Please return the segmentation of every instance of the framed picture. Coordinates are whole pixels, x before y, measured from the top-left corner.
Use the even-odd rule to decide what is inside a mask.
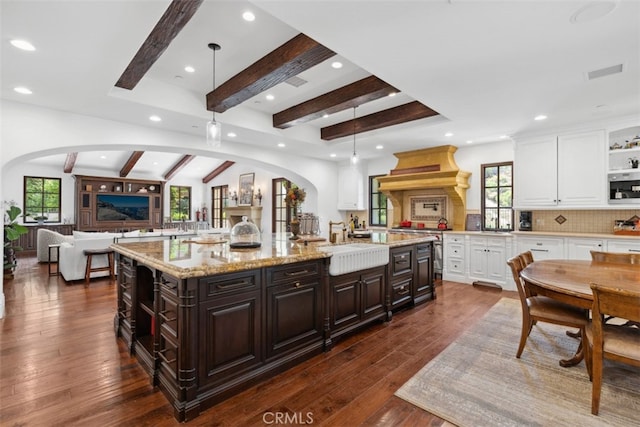
[[[251,206],[253,198],[254,172],[240,175],[239,179],[238,194],[238,206]]]

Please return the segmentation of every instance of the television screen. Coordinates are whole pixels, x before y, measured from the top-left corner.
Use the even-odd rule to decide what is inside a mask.
[[[97,221],[149,221],[149,197],[138,195],[117,195],[97,194]]]

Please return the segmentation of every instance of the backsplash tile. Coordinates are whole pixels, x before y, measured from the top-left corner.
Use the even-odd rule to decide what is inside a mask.
[[[640,210],[620,209],[622,210],[546,210],[532,211],[532,221],[533,231],[556,232],[595,233],[613,233],[613,228],[616,220],[623,220],[628,219],[635,215],[640,216]],[[558,217],[562,217],[566,220],[560,224],[557,220]]]

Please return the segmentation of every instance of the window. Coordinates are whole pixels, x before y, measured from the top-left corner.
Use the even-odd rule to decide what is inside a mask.
[[[290,223],[291,213],[287,207],[285,201],[285,196],[291,185],[290,181],[284,178],[272,179],[272,193],[273,197],[272,202],[272,233],[283,233],[288,231],[286,226]]]
[[[513,162],[506,162],[502,163],[488,164],[481,165],[482,177],[482,201],[481,206],[483,218],[483,230],[496,231],[501,230],[508,231],[513,230],[513,211],[512,207],[513,195]]]
[[[34,177],[24,176],[24,223],[31,223],[43,220],[47,222],[61,222],[61,178],[56,178]]]
[[[225,228],[229,226],[226,216],[225,208],[228,206],[228,185],[221,186],[216,186],[212,187],[212,202],[211,223],[213,228]]]
[[[191,218],[190,214],[191,210],[191,187],[179,186],[170,186],[170,212],[171,220],[174,221],[190,220]]]
[[[379,191],[379,182],[377,178],[384,175],[369,176],[369,187],[370,191],[369,200],[369,213],[370,211],[369,222],[369,226],[387,226],[387,196]]]

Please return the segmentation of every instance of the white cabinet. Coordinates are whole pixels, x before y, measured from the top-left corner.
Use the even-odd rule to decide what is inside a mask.
[[[605,131],[594,131],[554,136],[516,143],[514,158],[514,186],[514,204],[516,208],[567,207],[581,208],[606,206],[607,196]]]
[[[534,260],[553,259],[559,259],[564,258],[564,238],[546,237],[533,236],[529,237],[519,237],[517,239],[517,253],[520,253],[528,251],[532,252]]]
[[[567,238],[566,243],[566,251],[568,259],[585,260],[591,260],[590,250],[599,251],[603,251],[605,245],[604,240],[600,239],[582,238]]]
[[[610,252],[625,253],[629,252],[640,253],[640,241],[637,241],[637,237],[636,239],[615,239],[607,240],[606,245],[606,251]]]
[[[495,283],[499,285],[504,284],[506,275],[506,238],[494,238],[469,236],[469,279],[476,281],[486,281]]]
[[[445,233],[443,237],[444,246],[443,251],[444,260],[443,261],[443,280],[450,280],[454,281],[465,282],[466,278],[465,247],[466,247],[464,235]]]
[[[337,191],[338,195],[338,210],[364,210],[364,180],[362,171],[358,168],[349,166],[339,167],[338,182],[338,187]]]

